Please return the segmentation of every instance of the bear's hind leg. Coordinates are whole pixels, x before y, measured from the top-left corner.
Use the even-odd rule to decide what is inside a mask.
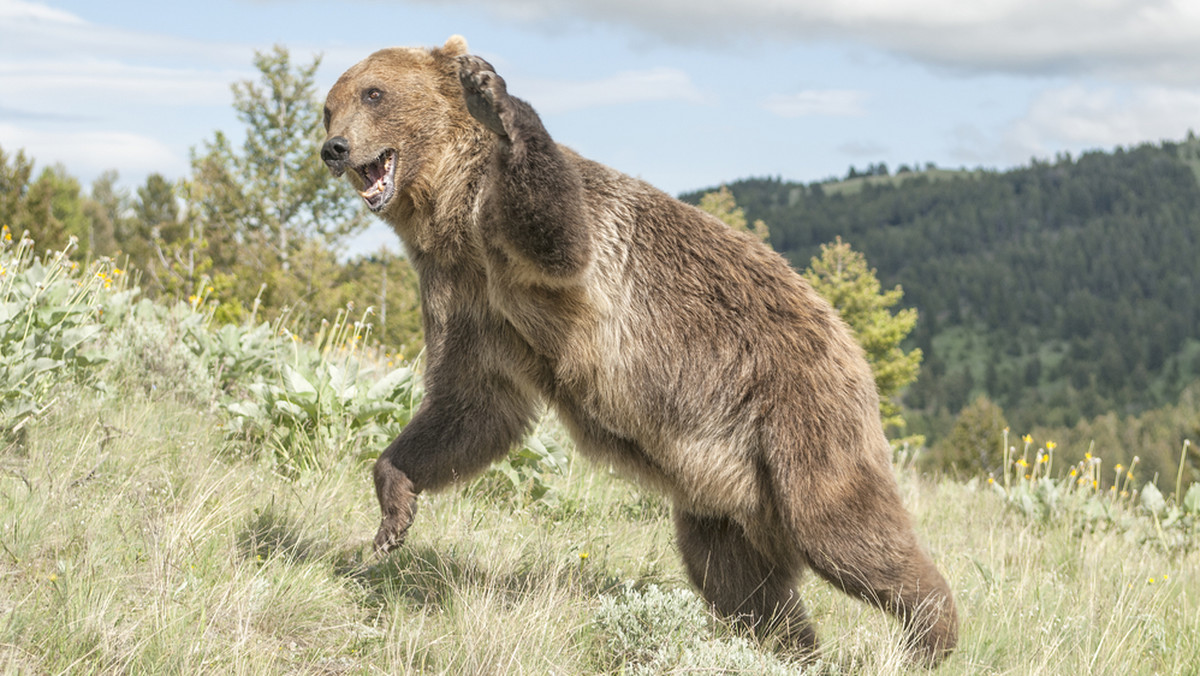
[[[815,632],[794,587],[794,582],[799,566],[781,565],[771,561],[753,546],[740,525],[728,518],[700,516],[677,509],[675,516],[678,545],[691,581],[719,614],[740,624],[761,636],[776,635],[788,647],[809,655],[816,654],[817,642]]]
[[[823,521],[818,517],[811,517],[801,537],[809,564],[816,573],[850,595],[863,599],[898,617],[903,625],[907,646],[916,661],[926,667],[936,666],[953,650],[957,642],[957,615],[949,586],[928,555],[918,542],[897,495],[891,500],[882,500],[873,504],[890,506],[875,510],[865,509],[851,523],[841,520]],[[859,506],[872,504],[869,489],[858,492]]]

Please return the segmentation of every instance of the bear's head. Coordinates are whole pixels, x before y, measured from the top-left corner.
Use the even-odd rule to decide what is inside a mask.
[[[462,133],[475,125],[465,107],[456,58],[467,53],[466,40],[454,35],[442,47],[431,49],[409,48],[384,49],[374,53],[345,72],[329,92],[323,112],[327,136],[320,155],[335,176],[345,173],[371,210],[386,217],[401,194],[415,200],[414,192],[429,192],[436,180],[432,173],[448,159],[444,155],[472,133]]]

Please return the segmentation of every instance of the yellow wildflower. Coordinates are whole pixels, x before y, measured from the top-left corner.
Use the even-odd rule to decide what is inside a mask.
[[[589,557],[589,553],[585,551],[579,553],[579,557],[581,561],[585,560]]]
[[[1051,441],[1047,441],[1046,444],[1046,448],[1051,451],[1052,451],[1056,448],[1057,444],[1055,442]]]
[[[1033,440],[1032,436],[1030,434],[1026,434],[1026,435],[1022,437],[1022,441],[1026,444],[1031,444]]]

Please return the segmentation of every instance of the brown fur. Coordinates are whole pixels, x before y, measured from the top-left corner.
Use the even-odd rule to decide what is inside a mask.
[[[374,469],[383,520],[375,542],[382,551],[400,543],[412,521],[417,494],[473,476],[502,456],[527,433],[542,401],[555,407],[583,454],[658,487],[674,500],[679,550],[692,580],[716,610],[759,631],[774,631],[803,650],[816,650],[815,635],[795,592],[795,579],[805,568],[901,618],[916,658],[935,665],[956,646],[957,622],[951,591],[917,541],[897,490],[879,417],[876,389],[863,353],[833,309],[776,254],[705,213],[554,143],[529,105],[508,95],[503,81],[456,36],[439,49],[383,49],[345,72],[327,96],[325,161],[362,190],[366,183],[358,170],[390,148],[396,151],[395,194],[378,212],[400,234],[419,274],[428,360],[425,401],[403,433],[383,452]]]

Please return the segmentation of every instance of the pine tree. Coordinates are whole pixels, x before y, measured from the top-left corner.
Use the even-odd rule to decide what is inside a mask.
[[[898,303],[904,294],[900,286],[888,291],[882,291],[874,269],[868,267],[865,257],[838,237],[834,243],[822,245],[820,256],[813,258],[809,269],[802,274],[822,296],[832,304],[852,330],[857,340],[864,349],[873,372],[880,397],[880,406],[885,425],[897,431],[902,431],[905,425],[900,408],[893,398],[901,389],[916,379],[923,354],[918,347],[906,353],[899,345],[914,328],[917,320],[917,310],[910,308],[893,313],[890,308]]]
[[[761,220],[756,220],[753,224],[749,225],[743,209],[736,204],[736,200],[727,186],[721,186],[719,190],[705,194],[700,198],[699,208],[715,216],[735,230],[749,233],[764,242],[768,242],[770,234],[767,225]]]

